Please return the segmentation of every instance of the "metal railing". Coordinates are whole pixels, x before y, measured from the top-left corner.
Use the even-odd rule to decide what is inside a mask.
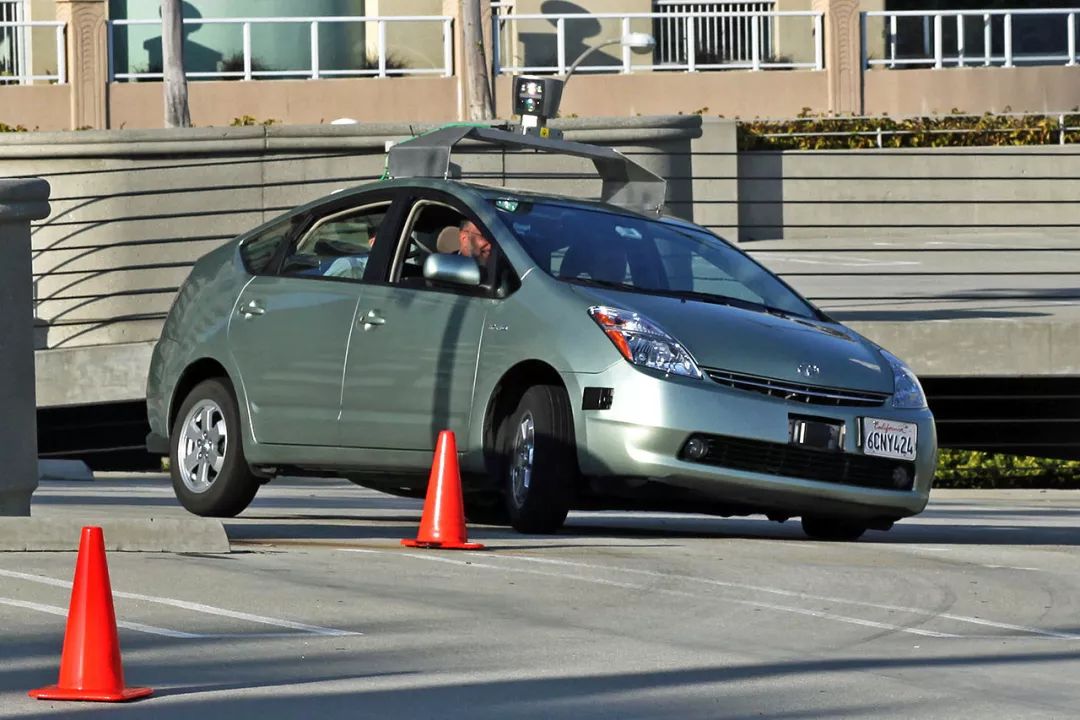
[[[862,12],[863,67],[931,67],[938,69],[946,67],[999,66],[1062,64],[1072,66],[1077,64],[1077,18],[1080,8],[1043,8],[1037,9],[909,11]],[[868,51],[868,26],[876,17],[884,21],[885,58],[873,58]],[[1046,33],[1047,20],[1060,26],[1061,33]]]
[[[654,35],[657,43],[656,52],[660,65],[685,62],[690,50],[686,31],[687,23],[680,17],[680,13],[703,13],[693,20],[696,58],[700,63],[707,58],[714,58],[726,63],[751,61],[752,38],[754,22],[752,17],[741,18],[737,15],[721,15],[717,13],[769,12],[774,10],[775,0],[758,1],[732,0],[705,2],[687,2],[683,0],[654,0],[654,11],[661,15],[654,24]],[[761,55],[767,58],[772,55],[773,37],[773,17],[763,16],[761,35]]]
[[[335,16],[232,18],[184,18],[184,26],[219,25],[237,25],[241,31],[242,53],[242,68],[237,70],[186,71],[187,78],[220,79],[296,78],[315,79],[338,77],[379,77],[417,75],[435,75],[449,77],[453,75],[453,18],[448,16]],[[252,27],[263,25],[282,25],[287,24],[305,26],[310,48],[310,64],[303,68],[259,69],[253,59],[252,44]],[[320,28],[336,24],[370,24],[374,24],[376,32],[375,55],[369,67],[337,68],[323,68],[320,59]],[[441,27],[442,49],[442,67],[420,68],[392,66],[387,41],[387,26],[400,23],[439,23]],[[109,20],[108,35],[109,80],[154,80],[163,78],[163,72],[119,72],[116,66],[116,29],[133,26],[161,26],[161,19]]]
[[[32,84],[37,81],[67,84],[67,60],[65,34],[66,26],[64,22],[50,21],[0,21],[0,85],[13,84]],[[37,74],[34,71],[30,39],[35,28],[53,29],[55,37],[56,51],[56,71]]]
[[[806,11],[739,11],[622,13],[524,14],[506,12],[509,8],[501,2],[492,16],[494,45],[493,62],[495,74],[540,73],[564,74],[575,59],[569,46],[568,33],[578,22],[592,28],[598,23],[617,23],[619,29],[612,34],[616,37],[630,33],[635,22],[664,23],[679,30],[679,47],[684,49],[685,55],[667,63],[655,51],[651,62],[634,61],[631,49],[623,47],[618,63],[592,62],[578,66],[577,72],[622,72],[680,70],[690,72],[708,70],[823,69],[823,13]],[[807,32],[813,34],[814,60],[809,62],[779,61],[768,54],[772,44],[765,31],[781,18],[803,18],[809,20]],[[749,47],[740,56],[728,62],[722,57],[700,55],[699,28],[720,27],[727,22],[744,25],[749,29],[744,39]],[[553,26],[554,52],[542,63],[517,62],[516,44],[521,36],[519,24],[543,21]],[[504,59],[504,48],[511,48],[512,62]],[[590,40],[591,45],[604,39]]]
[[[0,76],[24,75],[23,69],[28,65],[27,59],[33,55],[30,46],[31,40],[24,28],[11,26],[0,30]],[[25,13],[25,0],[0,0],[0,23],[20,23],[26,20]]]

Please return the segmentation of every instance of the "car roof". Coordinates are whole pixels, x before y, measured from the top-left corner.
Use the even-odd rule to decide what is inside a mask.
[[[357,185],[344,187],[299,206],[290,209],[259,227],[264,227],[285,217],[296,216],[336,199],[345,199],[361,194],[380,190],[410,188],[445,190],[458,190],[458,194],[471,195],[475,198],[490,201],[501,199],[519,199],[537,203],[557,204],[564,206],[686,226],[702,229],[691,221],[669,215],[657,216],[594,199],[585,199],[516,188],[491,185],[458,179],[402,178],[398,179],[380,179]]]

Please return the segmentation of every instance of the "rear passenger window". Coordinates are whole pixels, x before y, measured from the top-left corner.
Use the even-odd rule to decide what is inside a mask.
[[[291,220],[277,224],[242,243],[240,250],[241,257],[247,271],[254,275],[267,274],[270,270],[270,265],[282,243],[293,226]]]

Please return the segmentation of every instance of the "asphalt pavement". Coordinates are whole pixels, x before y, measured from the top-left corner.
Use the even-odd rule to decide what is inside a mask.
[[[416,533],[422,505],[332,480],[270,483],[243,516],[226,522],[231,554],[109,553],[109,560],[127,683],[155,687],[155,697],[122,708],[124,718],[257,717],[264,718],[909,718],[1069,718],[1080,714],[1080,493],[1056,491],[935,491],[928,512],[852,544],[807,540],[795,522],[664,514],[574,513],[561,534],[539,538],[489,526],[470,526],[470,539],[488,544],[486,552],[409,551],[397,542]],[[114,706],[34,701],[25,692],[56,681],[75,554],[0,552],[0,717],[63,717],[119,710]],[[163,475],[75,483],[45,482],[35,496],[34,515],[85,519],[182,516]]]

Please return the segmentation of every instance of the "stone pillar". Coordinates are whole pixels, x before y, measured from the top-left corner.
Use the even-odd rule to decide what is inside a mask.
[[[38,483],[35,384],[32,265],[29,221],[48,217],[50,185],[42,179],[0,179],[0,515],[30,515],[30,498]]]
[[[862,114],[862,84],[860,14],[860,0],[813,0],[813,10],[824,13],[824,34],[825,38],[824,61],[827,74],[828,92],[828,111],[833,114]]]
[[[71,129],[89,128],[96,129],[106,129],[108,120],[107,101],[108,69],[106,18],[108,6],[106,0],[56,0],[56,19],[67,23],[67,52],[69,81],[71,89]]]

